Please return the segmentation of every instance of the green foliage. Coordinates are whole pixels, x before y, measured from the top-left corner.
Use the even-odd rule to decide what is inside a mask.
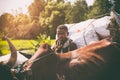
[[[112,0],[114,1],[114,5],[115,11],[117,11],[120,15],[120,0]]]
[[[48,37],[46,34],[39,34],[37,37],[37,42],[40,44],[45,43],[49,43],[47,44],[52,45],[54,41],[55,40],[51,40],[49,35]]]
[[[45,10],[40,13],[39,20],[40,25],[43,29],[44,31],[42,33],[44,32],[48,35],[52,37],[50,38],[55,38],[55,34],[54,36],[56,28],[56,27],[61,24],[64,24],[65,18],[65,12],[64,14],[65,5],[63,1],[48,1],[46,7],[45,5]]]
[[[70,2],[67,2],[65,5],[65,23],[73,23],[72,16],[71,17],[72,9],[72,4],[71,6]]]
[[[116,21],[113,20],[110,26],[108,27],[110,31],[111,37],[112,35],[113,42],[116,42],[120,44],[120,28],[116,22]]]
[[[45,34],[39,34],[37,37],[37,42],[41,44],[41,43],[45,43],[46,40],[50,40],[50,36],[48,36]]]
[[[108,0],[96,0],[93,6],[91,8],[90,6],[89,13],[87,16],[89,18],[93,18],[97,16],[103,15],[104,14],[109,13],[112,5],[110,1]]]
[[[71,14],[72,16],[73,23],[75,23],[86,20],[86,15],[88,12],[88,8],[86,3],[85,0],[77,0],[74,5],[73,5]]]
[[[39,34],[37,37],[36,43],[35,44],[31,42],[34,47],[35,47],[35,52],[39,47],[40,45],[44,43],[49,43],[47,44],[52,45],[55,41],[56,40],[51,40],[49,35],[48,37],[46,34],[45,34]]]
[[[4,55],[10,52],[9,49],[7,42],[5,41],[0,40],[0,51],[2,55]]]
[[[66,3],[65,14],[65,23],[75,23],[86,20],[86,17],[88,12],[88,8],[86,3],[85,0],[76,0],[75,4],[74,5],[69,3],[70,2]]]

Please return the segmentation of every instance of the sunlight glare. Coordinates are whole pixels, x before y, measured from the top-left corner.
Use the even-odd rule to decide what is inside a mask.
[[[95,0],[86,0],[88,6],[92,6],[94,4]]]
[[[0,15],[7,12],[10,13],[14,14],[15,15],[21,13],[27,14],[28,12],[28,6],[35,0],[0,0]]]

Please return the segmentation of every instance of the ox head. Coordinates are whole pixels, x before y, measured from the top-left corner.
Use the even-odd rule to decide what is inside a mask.
[[[33,63],[38,59],[38,61],[40,57],[41,59],[41,56],[50,55],[48,54],[53,52],[49,44],[45,43],[43,44],[41,44],[41,45],[32,57],[25,63],[23,67],[26,66],[28,67],[25,67],[25,69],[30,68]],[[28,66],[28,64],[29,64],[29,65]]]
[[[25,63],[23,66],[23,70],[26,72],[29,70],[33,71],[32,72],[31,76],[30,74],[31,78],[30,76],[31,79],[29,80],[41,80],[44,79],[42,80],[47,79],[51,79],[52,77],[52,79],[56,77],[57,76],[52,75],[56,73],[55,72],[53,69],[55,69],[57,59],[55,54],[51,48],[51,46],[49,44],[45,43],[43,44],[42,44],[31,58],[26,62]],[[49,65],[51,66],[48,66]],[[51,73],[48,73],[49,72]],[[29,74],[28,75],[29,77]],[[45,77],[46,76],[48,77]]]
[[[6,61],[1,61],[0,64],[0,80],[16,80],[12,74],[11,71],[11,69],[14,65],[17,59],[17,52],[15,48],[8,38],[6,36],[5,39],[6,39],[8,43],[10,48],[11,54],[10,58]]]

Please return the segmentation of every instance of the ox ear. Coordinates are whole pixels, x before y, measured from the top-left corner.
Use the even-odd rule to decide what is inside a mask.
[[[7,41],[8,42],[11,53],[11,55],[9,59],[5,64],[9,66],[11,69],[13,67],[16,62],[17,58],[17,51],[13,44],[11,42],[7,37],[4,37],[5,41],[6,39]]]

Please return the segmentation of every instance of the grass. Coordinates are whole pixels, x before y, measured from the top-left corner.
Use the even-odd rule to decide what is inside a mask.
[[[28,50],[29,53],[34,53],[34,48],[36,47],[32,44],[34,44],[38,43],[34,40],[11,40],[11,41],[18,51],[19,50]],[[9,46],[7,42],[8,41],[2,40],[0,40],[0,52],[2,55],[6,55],[6,54],[10,53]]]
[[[17,50],[25,50],[25,52],[31,54],[35,52],[35,48],[37,48],[34,46],[38,44],[38,42],[34,40],[11,40],[11,41]],[[3,40],[0,39],[0,55],[5,55],[9,53],[10,53],[9,45],[8,45],[7,41]],[[55,40],[44,40],[39,43],[41,44],[45,42],[51,45],[53,44]]]

